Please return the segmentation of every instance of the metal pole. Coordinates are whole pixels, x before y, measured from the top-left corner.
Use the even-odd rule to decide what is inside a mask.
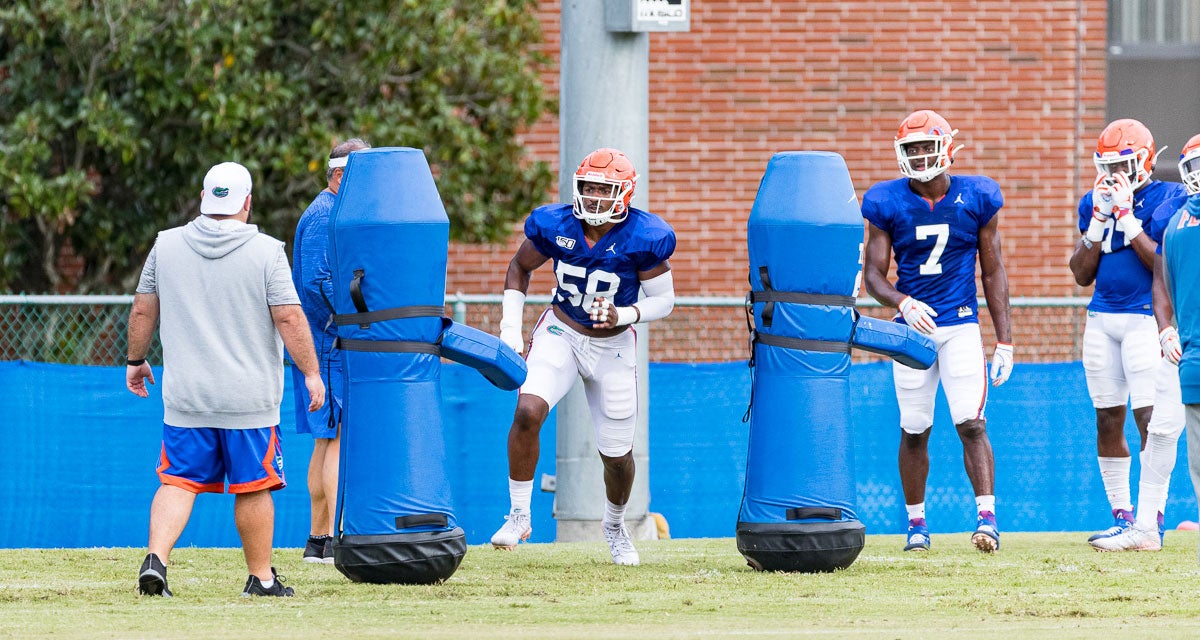
[[[575,168],[587,153],[602,146],[620,149],[629,157],[640,175],[632,204],[646,210],[649,190],[648,153],[648,77],[649,38],[647,33],[618,33],[605,30],[605,3],[594,0],[563,0],[561,13],[560,108],[560,199],[567,200],[572,192],[570,180]],[[580,382],[557,406],[556,498],[557,541],[596,540],[603,538],[600,525],[605,502],[602,465],[595,445],[592,422]],[[645,325],[637,326],[639,411],[634,443],[635,481],[626,514],[626,523],[635,537],[646,537],[655,530],[653,520],[647,516],[649,497],[649,468],[647,414],[648,380],[648,332]]]

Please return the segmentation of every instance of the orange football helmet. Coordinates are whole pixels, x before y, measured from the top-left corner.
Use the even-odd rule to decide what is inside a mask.
[[[575,217],[596,226],[611,222],[621,222],[627,217],[638,176],[632,163],[623,152],[610,148],[600,148],[588,154],[577,168],[573,181],[573,213]]]
[[[1181,178],[1190,196],[1200,194],[1200,133],[1188,140],[1180,156],[1179,169]]]
[[[1099,137],[1094,158],[1094,163],[1099,174],[1109,176],[1119,172],[1125,173],[1134,190],[1139,189],[1149,181],[1157,158],[1153,136],[1145,125],[1135,119],[1118,119],[1107,125]]]
[[[910,178],[923,182],[928,182],[946,171],[953,161],[953,155],[964,146],[953,147],[953,136],[959,132],[951,128],[946,119],[932,110],[919,110],[907,116],[901,123],[894,142],[894,147],[902,174]],[[930,142],[934,143],[930,149],[919,149],[914,146],[919,143],[924,147]],[[918,169],[913,164],[919,164],[922,168]]]

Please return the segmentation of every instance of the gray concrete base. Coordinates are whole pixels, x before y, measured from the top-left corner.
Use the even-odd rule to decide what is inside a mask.
[[[602,523],[598,520],[560,520],[556,520],[556,542],[603,541]],[[657,526],[653,517],[646,516],[639,520],[627,520],[626,525],[631,535],[634,540],[646,540],[657,539]]]

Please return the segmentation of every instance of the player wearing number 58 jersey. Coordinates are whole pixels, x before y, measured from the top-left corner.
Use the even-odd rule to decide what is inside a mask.
[[[952,176],[946,173],[957,150],[952,137],[957,134],[940,114],[924,109],[910,114],[901,124],[894,145],[903,178],[874,184],[863,197],[862,214],[869,224],[863,280],[869,293],[880,303],[900,310],[895,319],[934,339],[939,360],[925,372],[894,363],[893,372],[901,425],[899,468],[909,523],[906,551],[926,551],[931,545],[925,514],[925,491],[929,465],[928,444],[938,383],[942,384],[964,452],[964,464],[975,493],[978,516],[972,543],[984,553],[999,549],[999,535],[995,521],[994,460],[984,417],[989,378],[977,316],[975,263],[978,256],[984,291],[997,339],[991,370],[992,386],[1006,382],[1013,367],[1007,276],[1001,258],[998,222],[1003,199],[997,182],[982,176]],[[886,276],[894,252],[898,277],[894,286]]]
[[[603,466],[607,501],[602,525],[615,564],[636,565],[639,559],[623,520],[634,477],[633,443],[637,409],[635,335],[629,325],[664,318],[673,309],[674,293],[669,259],[675,248],[675,234],[669,225],[657,216],[630,206],[637,178],[633,165],[622,152],[604,147],[588,154],[574,174],[572,204],[547,205],[534,210],[525,223],[525,237],[506,273],[500,338],[517,352],[525,350],[521,330],[523,304],[532,272],[551,260],[558,280],[551,308],[544,312],[531,333],[527,358],[528,374],[520,393],[508,441],[510,510],[503,525],[492,538],[493,547],[511,550],[531,535],[530,507],[533,477],[539,454],[539,431],[550,409],[582,378]]]

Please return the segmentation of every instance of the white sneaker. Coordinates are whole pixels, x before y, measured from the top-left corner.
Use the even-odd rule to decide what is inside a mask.
[[[1094,540],[1090,543],[1097,551],[1159,551],[1162,547],[1161,540],[1156,530],[1139,528],[1135,525],[1127,528],[1119,534],[1114,536]]]
[[[603,525],[604,537],[608,543],[613,560],[615,564],[625,566],[635,566],[639,564],[640,560],[638,553],[634,547],[629,532],[623,524],[616,526]]]
[[[526,512],[512,513],[505,516],[505,522],[491,538],[491,543],[495,549],[514,550],[520,541],[528,540],[531,534],[531,521],[530,514]]]

